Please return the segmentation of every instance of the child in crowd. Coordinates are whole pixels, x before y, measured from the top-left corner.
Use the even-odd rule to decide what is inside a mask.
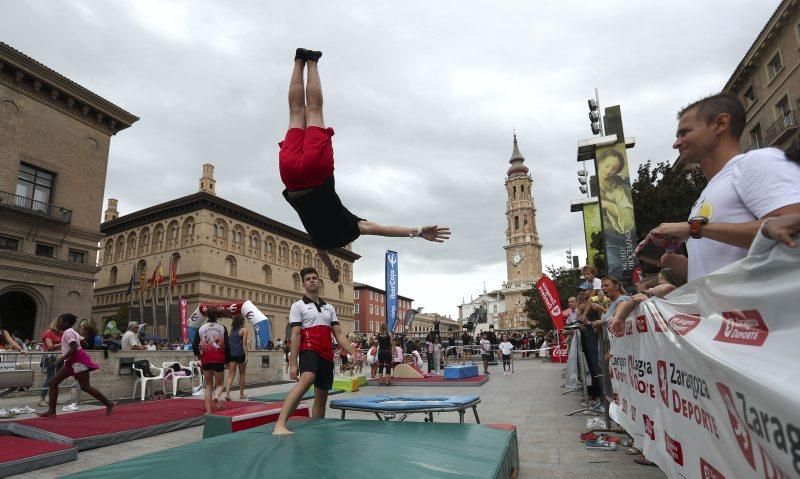
[[[507,335],[504,335],[501,342],[498,347],[501,352],[502,356],[502,360],[504,375],[511,375],[511,353],[514,347],[509,341]]]

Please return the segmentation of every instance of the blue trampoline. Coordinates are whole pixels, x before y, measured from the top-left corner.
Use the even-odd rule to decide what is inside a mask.
[[[348,410],[374,413],[381,420],[388,420],[394,418],[396,414],[403,414],[398,421],[403,421],[409,414],[420,413],[427,414],[425,422],[433,422],[433,412],[448,412],[455,411],[459,413],[459,422],[463,423],[466,409],[472,408],[477,424],[481,423],[477,411],[477,406],[481,399],[477,396],[364,396],[351,398],[334,400],[330,404],[331,409],[341,409],[341,419],[345,419],[345,415]]]

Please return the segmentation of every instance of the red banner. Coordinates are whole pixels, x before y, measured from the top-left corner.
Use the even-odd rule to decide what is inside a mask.
[[[207,311],[209,307],[216,308],[220,315],[227,317],[232,317],[240,313],[241,307],[244,301],[243,299],[242,301],[236,302],[214,304],[210,303],[204,303],[199,306],[200,313],[207,317]]]
[[[182,297],[179,301],[179,312],[181,332],[181,341],[185,343],[188,341],[188,303],[187,299]]]
[[[555,285],[551,279],[545,275],[543,275],[537,282],[535,286],[540,295],[556,329],[560,331],[564,328],[564,319],[562,315],[560,296]]]

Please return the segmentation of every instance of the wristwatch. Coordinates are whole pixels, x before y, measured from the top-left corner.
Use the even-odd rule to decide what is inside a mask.
[[[702,226],[708,223],[709,219],[705,217],[701,216],[693,217],[688,220],[690,228],[690,234],[691,238],[698,239],[702,238],[701,231]]]

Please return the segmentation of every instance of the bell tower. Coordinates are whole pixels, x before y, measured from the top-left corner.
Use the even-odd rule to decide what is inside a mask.
[[[511,165],[508,170],[505,185],[507,192],[506,214],[507,222],[505,251],[507,266],[507,280],[503,285],[502,291],[506,302],[504,314],[500,325],[501,329],[522,328],[528,327],[528,319],[524,309],[526,298],[521,294],[525,291],[532,289],[535,283],[542,275],[541,252],[542,245],[539,241],[536,223],[536,212],[532,192],[532,179],[528,169],[524,164],[525,159],[519,149],[516,134],[514,134],[512,155],[509,161]]]

